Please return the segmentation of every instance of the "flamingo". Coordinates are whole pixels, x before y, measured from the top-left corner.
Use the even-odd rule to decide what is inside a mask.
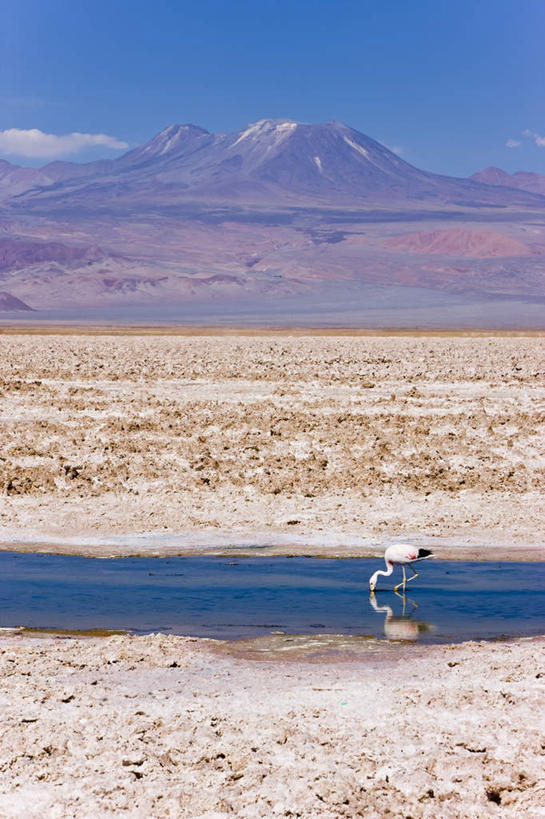
[[[412,564],[417,561],[430,558],[435,557],[430,551],[422,548],[419,549],[409,544],[395,544],[386,548],[384,559],[388,570],[379,570],[372,575],[369,580],[370,591],[373,592],[376,586],[378,575],[389,576],[392,574],[394,566],[398,564],[402,566],[403,576],[403,581],[394,587],[394,593],[402,586],[405,590],[406,583],[416,578],[418,575]],[[405,565],[410,565],[414,575],[407,579],[405,571]]]

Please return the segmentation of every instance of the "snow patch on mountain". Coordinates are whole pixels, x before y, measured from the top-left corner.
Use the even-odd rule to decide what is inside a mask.
[[[276,144],[280,143],[294,131],[298,126],[298,122],[288,121],[260,120],[248,126],[240,135],[237,140],[233,143],[233,147],[248,139],[257,139],[264,136],[272,137]]]
[[[347,136],[343,136],[344,141],[353,149],[362,155],[368,160],[370,160],[370,156],[368,151],[364,148],[353,141]]]
[[[162,131],[153,138],[150,142],[128,154],[128,156],[151,157],[159,157],[164,155],[181,146],[192,137],[197,138],[209,135],[207,131],[197,126],[189,125],[181,125],[173,124]]]

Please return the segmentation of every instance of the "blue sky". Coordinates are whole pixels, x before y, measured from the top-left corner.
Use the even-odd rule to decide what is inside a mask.
[[[35,129],[58,136],[75,132],[105,135],[103,140],[79,139],[80,149],[66,158],[81,160],[121,154],[121,144],[138,145],[169,124],[191,122],[215,131],[236,130],[259,118],[276,117],[312,122],[339,119],[388,145],[400,148],[402,157],[419,167],[447,174],[467,175],[488,165],[545,172],[545,117],[545,0],[181,0],[0,0],[2,27],[0,43],[0,129]],[[39,165],[49,160],[5,152],[25,143],[14,133],[2,143],[1,156],[15,163]],[[511,139],[521,144],[510,148],[505,143]]]

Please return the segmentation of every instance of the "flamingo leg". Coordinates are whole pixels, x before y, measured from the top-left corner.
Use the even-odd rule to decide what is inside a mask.
[[[408,582],[415,579],[415,578],[419,576],[414,567],[412,564],[409,564],[412,571],[413,571],[413,575],[409,578],[408,578],[407,582]]]
[[[402,565],[403,580],[402,583],[398,584],[394,587],[394,592],[398,593],[397,592],[397,591],[402,585],[404,590],[407,581],[406,576],[405,567],[406,566]]]

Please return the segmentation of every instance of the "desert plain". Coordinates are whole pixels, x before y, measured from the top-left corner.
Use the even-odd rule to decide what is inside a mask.
[[[0,333],[0,486],[1,549],[69,552],[105,557],[129,554],[256,554],[304,554],[322,556],[380,556],[386,543],[398,540],[432,546],[440,558],[540,560],[544,558],[544,495],[545,341],[541,335],[444,335],[279,334],[89,333]],[[277,816],[326,817],[460,817],[545,815],[544,637],[440,646],[327,640],[306,646],[225,643],[161,635],[92,637],[5,632],[1,638],[0,816],[258,817]]]
[[[478,557],[541,554],[545,514],[543,421],[545,417],[545,338],[508,336],[166,335],[0,335],[1,432],[0,482],[3,492],[0,541],[22,548],[26,541],[89,554],[166,552],[267,543],[289,552],[368,556],[380,554],[381,546],[393,538],[411,538],[420,543],[442,543],[443,556]],[[146,540],[126,536],[151,534]]]

